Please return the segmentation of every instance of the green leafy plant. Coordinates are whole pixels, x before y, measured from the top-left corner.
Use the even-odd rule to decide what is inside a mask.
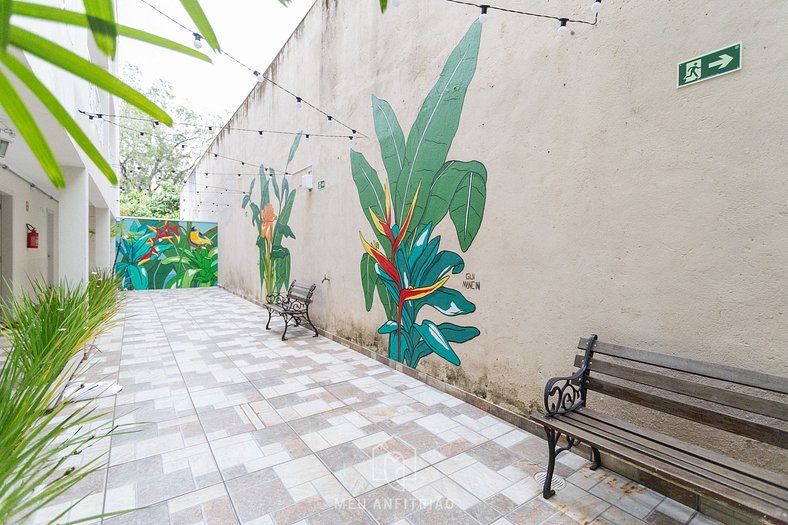
[[[351,150],[351,169],[361,205],[378,240],[369,243],[360,235],[364,250],[360,266],[366,309],[371,311],[376,291],[388,318],[377,332],[389,335],[389,357],[415,368],[423,357],[434,353],[453,364],[460,365],[460,361],[451,343],[463,343],[479,335],[479,329],[447,323],[437,324],[429,320],[417,321],[422,307],[429,306],[446,316],[466,315],[475,311],[475,306],[458,291],[445,286],[452,275],[463,271],[464,262],[461,256],[451,251],[440,251],[440,237],[431,238],[432,230],[448,215],[451,219],[462,251],[468,251],[481,226],[486,200],[487,170],[481,162],[445,160],[458,127],[466,92],[475,72],[481,36],[481,23],[476,21],[450,55],[437,82],[425,99],[406,140],[397,118],[388,102],[372,96],[373,117],[387,179],[382,184],[376,171],[359,152]]]
[[[258,234],[256,243],[259,251],[259,265],[261,294],[267,301],[288,285],[290,277],[291,256],[289,250],[281,244],[285,238],[296,238],[288,223],[296,195],[296,189],[290,189],[287,170],[299,147],[302,135],[300,131],[295,137],[290,149],[286,166],[280,184],[274,169],[261,165],[259,169],[259,190],[260,194],[259,205],[251,201],[255,186],[255,178],[250,184],[249,190],[242,200],[242,210],[249,206],[252,222]],[[272,192],[278,206],[275,209],[271,195]]]
[[[1,332],[11,345],[5,354],[0,376],[0,460],[0,523],[23,522],[92,473],[105,466],[104,455],[82,460],[83,453],[96,442],[126,430],[112,425],[111,420],[103,424],[107,414],[99,413],[93,402],[68,405],[57,402],[62,387],[70,375],[70,363],[81,360],[83,347],[97,336],[107,331],[119,321],[118,315],[123,305],[117,281],[110,272],[96,272],[85,286],[51,285],[41,282],[32,282],[32,295],[18,295],[0,306],[0,312],[8,324]],[[77,504],[79,500],[51,519],[57,522]]]
[[[166,112],[143,95],[99,66],[46,38],[12,23],[12,15],[90,29],[98,49],[111,59],[115,57],[117,39],[121,36],[138,40],[211,62],[209,57],[189,47],[150,33],[115,23],[114,0],[84,0],[85,14],[35,3],[12,0],[0,0],[0,62],[26,86],[113,184],[117,182],[114,171],[85,133],[52,93],[11,51],[25,52],[68,72],[119,98],[136,107],[146,114],[166,125],[172,125],[172,120]],[[37,122],[4,71],[0,69],[0,103],[56,188],[63,187],[65,182],[61,169]],[[219,51],[219,42],[197,0],[181,0],[182,4],[212,49]]]

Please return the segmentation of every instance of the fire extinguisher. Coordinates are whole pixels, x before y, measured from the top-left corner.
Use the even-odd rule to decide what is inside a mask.
[[[26,226],[28,231],[27,234],[27,248],[38,248],[39,235],[35,228],[31,224],[27,223]]]

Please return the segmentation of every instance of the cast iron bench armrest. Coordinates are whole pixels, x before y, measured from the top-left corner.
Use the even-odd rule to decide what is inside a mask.
[[[586,381],[588,370],[588,365],[594,343],[597,339],[597,335],[592,335],[587,345],[583,363],[576,373],[570,376],[553,377],[545,384],[544,395],[545,417],[551,417],[559,414],[571,412],[585,405],[586,397]]]
[[[271,293],[266,296],[266,302],[265,306],[280,305],[288,302],[288,297],[286,293]]]

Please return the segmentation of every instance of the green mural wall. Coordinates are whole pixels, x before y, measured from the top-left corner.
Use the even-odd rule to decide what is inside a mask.
[[[248,192],[244,195],[241,205],[242,209],[251,209],[251,221],[257,232],[256,245],[258,249],[261,295],[267,301],[287,287],[290,279],[291,257],[290,250],[282,245],[285,238],[295,239],[295,235],[288,224],[297,193],[296,189],[290,187],[287,170],[299,147],[302,134],[297,133],[290,149],[285,170],[280,181],[274,168],[261,165],[259,169],[259,198],[256,204],[254,200],[256,178],[252,179]]]
[[[146,289],[185,288],[216,286],[218,282],[218,228],[217,223],[129,218],[118,219],[117,226],[115,271],[122,279],[124,288],[137,290]]]
[[[460,273],[464,267],[463,258],[454,251],[440,250],[441,236],[433,236],[434,229],[448,216],[452,221],[462,252],[470,248],[481,226],[486,200],[487,170],[480,161],[447,160],[450,147],[458,128],[466,92],[476,70],[482,25],[477,20],[470,28],[449,57],[436,83],[425,99],[406,139],[392,107],[384,100],[372,97],[373,116],[383,164],[387,175],[383,182],[361,153],[351,150],[351,169],[361,205],[376,238],[369,243],[360,231],[364,251],[360,264],[361,276],[367,311],[371,310],[376,294],[388,318],[377,331],[389,336],[389,357],[415,368],[423,358],[433,353],[455,365],[462,363],[452,345],[466,342],[481,334],[476,327],[445,322],[438,324],[428,319],[417,322],[421,309],[428,306],[445,316],[456,317],[475,312],[475,305],[466,299],[460,291],[450,287],[452,275]]]

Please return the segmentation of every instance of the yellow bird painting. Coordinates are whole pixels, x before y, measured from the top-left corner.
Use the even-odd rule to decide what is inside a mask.
[[[189,234],[189,244],[194,247],[198,248],[204,245],[212,245],[212,241],[202,233],[199,230],[196,226],[192,226],[191,230]]]

